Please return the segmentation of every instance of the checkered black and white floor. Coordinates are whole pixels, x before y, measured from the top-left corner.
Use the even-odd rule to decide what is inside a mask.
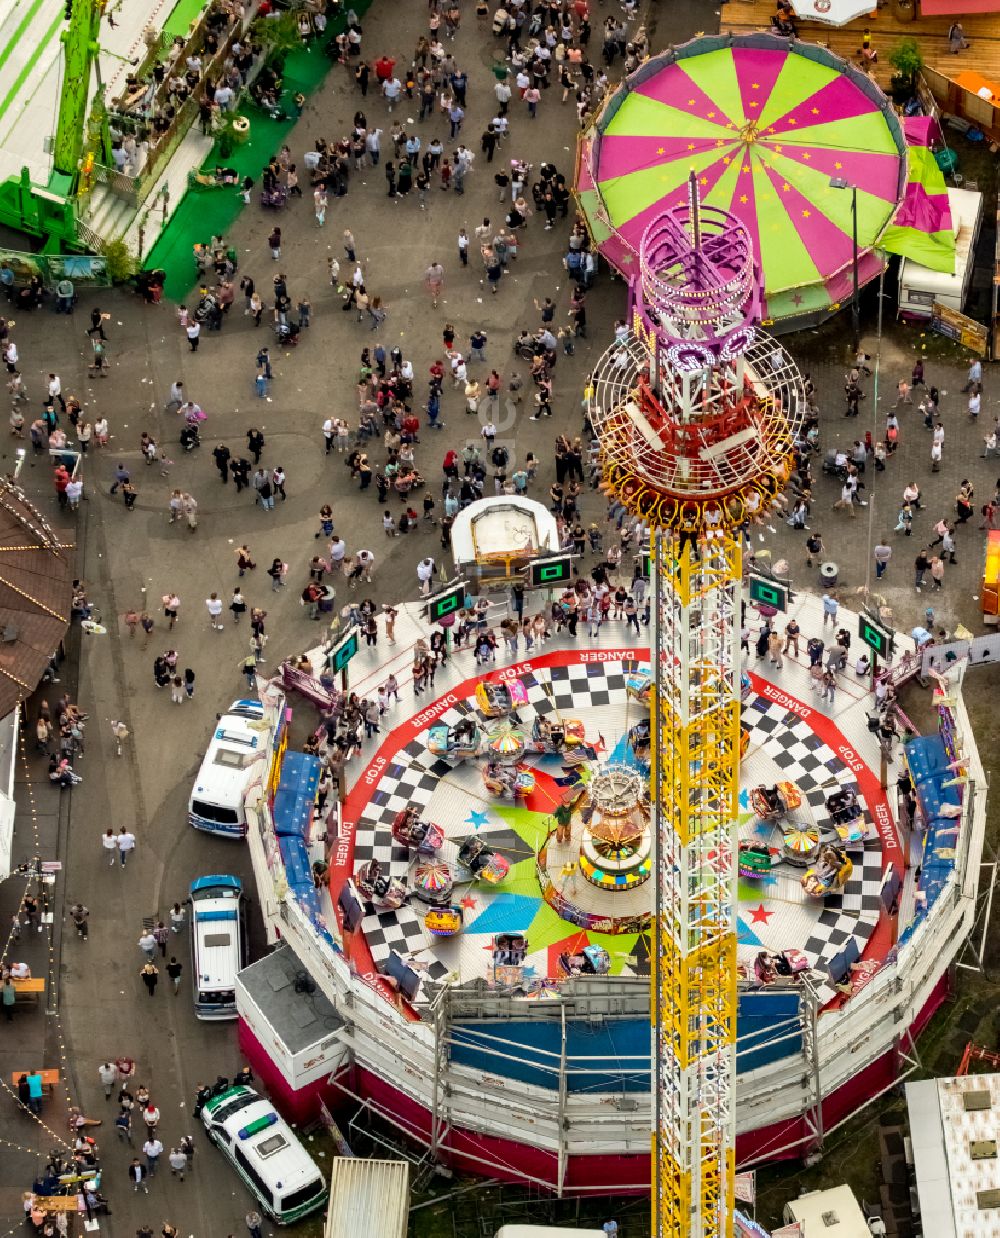
[[[439,857],[454,867],[459,844],[471,833],[478,833],[512,862],[510,877],[497,889],[457,886],[452,900],[464,908],[465,928],[459,937],[435,940],[423,928],[424,905],[412,898],[398,912],[366,915],[362,928],[376,968],[395,949],[431,980],[461,982],[487,976],[493,937],[500,932],[524,932],[529,939],[528,975],[551,976],[559,952],[580,939],[580,929],[560,919],[541,899],[534,876],[534,854],[546,835],[552,801],[536,794],[524,806],[496,803],[483,786],[480,758],[456,764],[432,756],[426,746],[428,732],[414,723],[392,732],[379,751],[384,760],[356,822],[353,868],[375,857],[394,877],[411,878],[415,861],[391,839],[390,826],[398,810],[411,805],[442,828],[447,839]],[[780,863],[764,880],[740,881],[738,917],[740,959],[749,963],[761,948],[802,950],[821,977],[824,963],[852,936],[862,952],[878,924],[884,859],[882,844],[865,791],[852,769],[857,769],[856,745],[832,740],[830,718],[822,740],[810,722],[811,707],[785,689],[769,698],[767,681],[754,678],[755,692],[744,704],[743,720],[750,732],[750,746],[742,765],[740,838],[775,844],[749,811],[748,789],[786,779],[801,788],[804,803],[794,816],[805,823],[825,820],[824,800],[838,787],[853,787],[864,809],[867,828],[864,842],[849,850],[855,868],[843,892],[822,900],[808,898],[800,887],[801,869]],[[580,719],[602,757],[624,758],[624,736],[644,711],[625,694],[625,674],[639,659],[635,651],[597,657],[592,649],[563,649],[518,665],[530,702],[520,713],[529,728],[533,712]],[[438,706],[424,694],[422,709],[439,721],[454,723],[474,708],[475,682],[468,660],[462,655],[437,675]],[[648,971],[648,948],[639,936],[600,937],[611,953],[613,973],[634,974]],[[528,757],[543,788],[567,773],[555,757]],[[822,1000],[833,996],[832,986],[819,982]],[[834,742],[849,755],[850,765],[829,746]]]

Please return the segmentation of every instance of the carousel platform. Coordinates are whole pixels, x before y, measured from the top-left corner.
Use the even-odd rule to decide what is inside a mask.
[[[331,890],[372,858],[391,876],[413,885],[418,860],[393,841],[389,830],[399,810],[412,806],[445,835],[438,857],[455,876],[451,902],[462,909],[463,932],[448,939],[434,937],[425,926],[426,903],[411,897],[395,912],[368,911],[350,947],[357,966],[380,969],[395,952],[427,982],[498,981],[492,961],[497,938],[521,935],[527,950],[517,977],[524,996],[533,996],[563,975],[564,959],[594,945],[607,953],[611,975],[644,975],[649,969],[648,923],[655,884],[639,873],[645,856],[628,856],[621,885],[603,855],[587,854],[588,823],[578,810],[557,837],[557,811],[592,779],[609,767],[621,767],[642,780],[648,770],[630,751],[627,731],[648,713],[626,690],[626,678],[648,661],[648,649],[624,643],[625,624],[609,623],[586,648],[559,639],[524,653],[522,660],[477,667],[471,651],[459,651],[437,672],[433,697],[412,716],[405,670],[412,660],[407,617],[397,624],[396,665],[380,664],[363,649],[352,666],[351,689],[365,695],[395,669],[404,695],[382,736],[369,742],[347,797]],[[738,841],[771,861],[738,884],[738,958],[750,976],[760,951],[794,951],[805,959],[821,1002],[839,995],[827,962],[845,951],[874,970],[893,944],[893,921],[881,892],[890,864],[898,876],[907,867],[893,809],[879,783],[879,745],[866,726],[871,695],[851,671],[842,676],[834,709],[823,708],[809,687],[806,659],[786,658],[782,670],[762,662],[747,664],[751,687],[742,710],[750,741],[742,762]],[[429,726],[476,716],[475,687],[482,673],[517,674],[529,702],[518,711],[528,729],[533,715],[582,720],[592,757],[583,769],[555,754],[525,754],[522,762],[533,774],[534,787],[524,798],[498,800],[484,785],[484,757],[453,761],[429,753]],[[827,799],[841,790],[851,793],[859,808],[846,884],[823,897],[811,897],[801,884],[822,833],[831,836]],[[473,834],[510,862],[506,877],[495,886],[472,879],[457,861],[459,847]],[[750,801],[753,788],[789,782],[799,790],[799,804],[780,822],[760,820]],[[821,630],[820,602],[803,596],[795,614],[805,634]]]

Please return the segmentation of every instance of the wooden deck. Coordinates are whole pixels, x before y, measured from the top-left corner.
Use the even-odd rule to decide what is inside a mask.
[[[992,80],[1000,80],[1000,14],[973,14],[960,17],[970,48],[956,55],[948,51],[947,32],[954,18],[918,15],[913,21],[900,20],[892,3],[878,9],[877,15],[861,19],[839,28],[797,19],[797,29],[801,40],[820,43],[847,60],[859,65],[862,32],[867,28],[871,31],[873,44],[878,54],[878,63],[874,67],[875,80],[886,90],[893,71],[887,56],[894,44],[907,37],[916,39],[927,66],[949,77],[966,70],[976,70]],[[775,0],[730,0],[722,5],[720,28],[722,32],[742,33],[770,29],[770,17],[775,11]]]

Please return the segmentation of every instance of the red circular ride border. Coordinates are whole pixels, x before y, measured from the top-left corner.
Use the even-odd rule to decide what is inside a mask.
[[[481,675],[463,680],[388,734],[345,798],[341,830],[329,871],[330,890],[335,906],[340,889],[352,873],[356,827],[392,758],[448,709],[473,697]],[[878,778],[847,741],[833,719],[751,671],[749,675],[754,692],[803,720],[854,775],[876,823],[880,841],[883,876],[891,863],[900,874],[906,866],[886,794]],[[650,654],[648,646],[592,650],[557,650],[489,672],[492,677],[513,678],[529,672],[553,667],[627,661],[649,663]],[[359,933],[344,933],[345,953],[357,975],[398,1006],[400,998],[379,978],[366,939]],[[861,956],[861,960],[879,964],[885,960],[894,938],[894,918],[883,910]],[[839,997],[827,1005],[836,1006],[846,1000]],[[419,1017],[405,1007],[411,1018]]]

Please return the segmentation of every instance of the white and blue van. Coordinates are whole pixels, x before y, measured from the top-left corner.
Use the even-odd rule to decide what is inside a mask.
[[[188,821],[195,828],[226,837],[243,839],[247,828],[244,802],[245,793],[259,762],[268,760],[270,732],[261,703],[251,699],[234,701],[228,712],[220,717],[199,771],[189,801]]]
[[[236,975],[247,963],[247,936],[246,903],[240,878],[228,875],[211,875],[198,878],[190,885],[192,973],[196,1017],[203,1020],[232,1020],[237,1018],[235,986]]]

